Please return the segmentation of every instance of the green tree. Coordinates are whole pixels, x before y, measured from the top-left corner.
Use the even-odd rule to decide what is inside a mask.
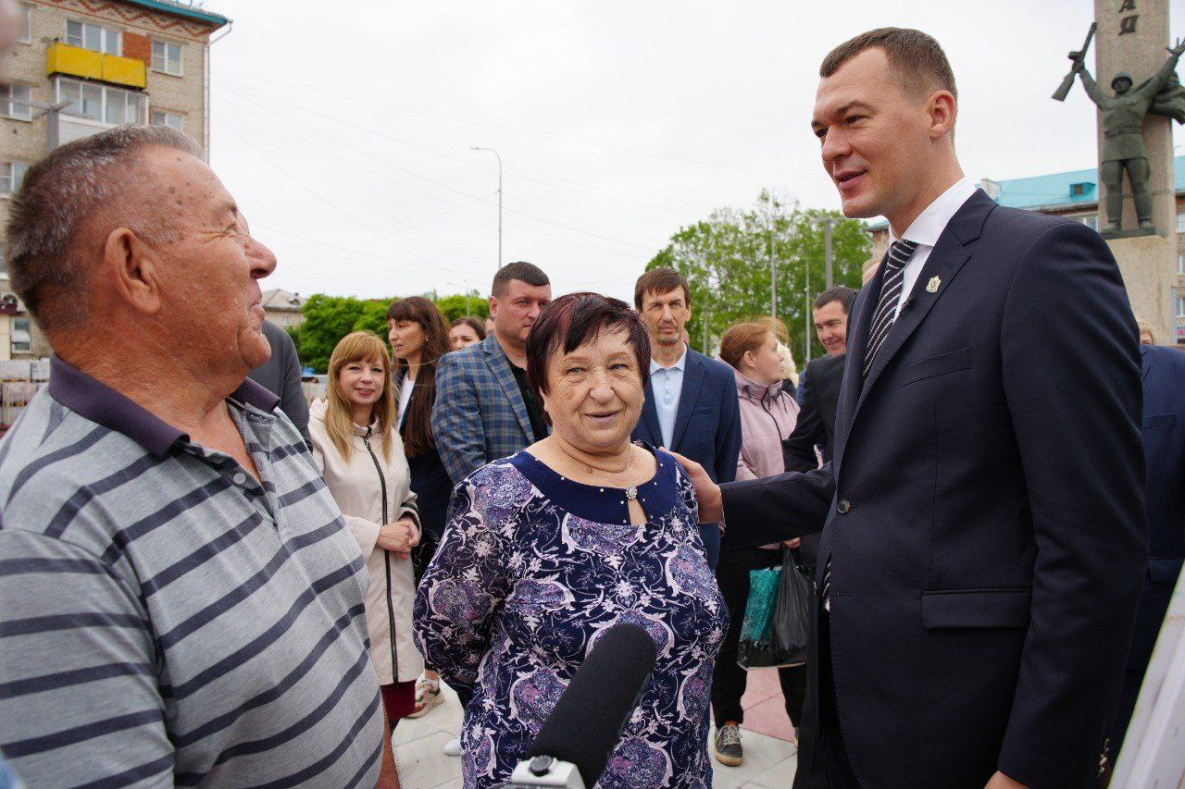
[[[315,294],[308,299],[302,308],[305,320],[295,331],[290,330],[303,365],[313,367],[316,372],[323,373],[327,371],[329,358],[337,344],[342,338],[354,331],[369,330],[385,338],[387,329],[386,312],[391,299],[362,300],[350,297],[343,297]]]
[[[860,286],[862,265],[870,255],[870,244],[861,222],[844,218],[838,212],[802,209],[763,190],[755,206],[747,209],[719,208],[706,219],[680,229],[666,246],[648,263],[647,268],[670,267],[682,273],[690,282],[693,316],[687,327],[692,346],[707,353],[714,349],[724,331],[735,322],[771,315],[771,259],[777,263],[777,316],[787,325],[791,338],[790,347],[801,370],[804,353],[804,335],[811,343],[811,359],[824,353],[812,329],[807,332],[808,302],[825,288],[825,254],[824,219],[833,220],[833,280],[836,285]]]
[[[447,322],[451,323],[455,319],[466,316],[473,316],[482,319],[488,317],[489,313],[488,299],[480,295],[478,291],[474,290],[464,294],[447,295],[436,298],[435,303]]]

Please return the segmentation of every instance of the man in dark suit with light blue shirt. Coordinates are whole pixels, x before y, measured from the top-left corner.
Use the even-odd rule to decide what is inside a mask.
[[[952,144],[957,108],[954,74],[938,42],[921,31],[889,28],[867,32],[837,47],[822,61],[812,126],[848,217],[885,216],[892,232],[891,250],[852,306],[832,461],[821,469],[717,486],[689,462],[704,520],[725,520],[730,550],[821,532],[808,692],[796,781],[798,787],[998,789],[1094,787],[1116,705],[1148,557],[1140,434],[1141,388],[1136,325],[1116,262],[1099,234],[1071,220],[1001,207],[965,178]]]
[[[652,359],[642,415],[632,437],[675,451],[700,463],[715,482],[732,482],[735,478],[742,438],[735,378],[731,368],[689,348],[684,339],[684,327],[691,317],[689,285],[683,276],[668,267],[646,271],[636,282],[634,304],[648,329]],[[719,561],[720,531],[717,523],[701,524],[701,532],[709,565],[714,571]]]

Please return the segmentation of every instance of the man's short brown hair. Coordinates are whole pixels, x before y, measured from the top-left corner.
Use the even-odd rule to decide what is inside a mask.
[[[495,299],[504,297],[512,280],[519,280],[533,287],[539,287],[551,285],[548,276],[537,266],[525,261],[515,261],[507,264],[499,268],[492,282],[491,294]]]
[[[820,77],[825,78],[832,76],[848,61],[867,49],[879,48],[884,51],[896,79],[906,93],[914,97],[928,95],[936,90],[946,90],[957,98],[956,81],[949,62],[939,43],[931,36],[918,30],[902,28],[879,28],[859,35],[834,48],[824,59],[820,67]]]
[[[690,294],[688,280],[675,270],[668,268],[655,268],[644,273],[636,282],[634,296],[635,309],[642,311],[644,298],[647,293],[662,295],[681,288],[688,306],[690,306]]]

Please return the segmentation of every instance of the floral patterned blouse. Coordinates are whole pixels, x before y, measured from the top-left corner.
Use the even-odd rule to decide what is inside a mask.
[[[525,451],[477,470],[457,487],[443,540],[417,592],[414,634],[425,658],[449,682],[475,687],[461,737],[465,788],[490,787],[506,781],[601,632],[620,621],[646,628],[658,645],[658,659],[649,685],[597,785],[601,788],[710,787],[713,775],[707,752],[709,694],[715,658],[727,626],[726,606],[704,557],[693,487],[673,456],[648,446],[659,462],[654,478],[637,489],[647,523],[631,526],[624,490],[587,486],[564,478]]]

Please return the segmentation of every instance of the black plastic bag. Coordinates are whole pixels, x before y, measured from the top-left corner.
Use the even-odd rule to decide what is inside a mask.
[[[779,592],[773,615],[771,631],[771,644],[777,666],[796,666],[805,664],[807,660],[810,633],[811,606],[814,600],[814,588],[812,583],[797,567],[795,552],[783,548],[783,561]]]

